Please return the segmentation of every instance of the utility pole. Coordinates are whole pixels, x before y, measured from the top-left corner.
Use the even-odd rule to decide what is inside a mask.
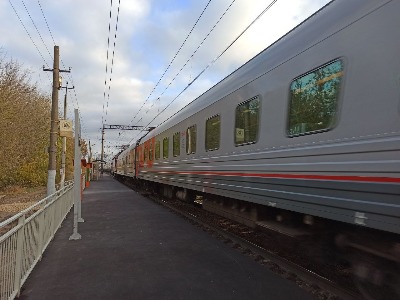
[[[101,169],[100,167],[101,174],[103,174],[103,170],[104,154],[104,123],[103,125],[102,132],[101,147]]]
[[[62,139],[62,147],[61,166],[61,175],[60,188],[61,190],[64,186],[66,169],[65,167],[66,157],[66,136],[63,136]],[[68,82],[66,82],[66,86],[60,88],[65,88],[64,105],[64,120],[66,120],[67,116],[67,95],[68,89],[74,89],[74,85],[72,88],[68,88]]]
[[[89,141],[89,163],[92,163],[92,152],[90,139]],[[90,182],[93,178],[93,164],[89,165],[91,166],[91,169],[89,175]]]
[[[93,162],[92,161],[92,152],[90,140],[89,141],[89,163]]]
[[[70,72],[70,70],[59,70],[59,46],[54,46],[54,58],[53,69],[47,69],[43,68],[43,71],[53,71],[53,82],[52,99],[51,122],[50,135],[49,158],[48,170],[47,191],[48,196],[56,192],[55,184],[56,170],[56,160],[57,146],[58,124],[58,91],[61,87],[59,73],[62,72]]]
[[[78,232],[78,222],[85,222],[81,217],[81,146],[80,142],[81,134],[81,129],[79,119],[79,114],[78,109],[75,109],[75,141],[74,162],[75,160],[74,169],[74,211],[73,234],[69,238],[69,240],[77,240],[81,239],[81,235]]]

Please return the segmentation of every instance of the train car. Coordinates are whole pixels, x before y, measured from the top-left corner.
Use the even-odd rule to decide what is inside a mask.
[[[117,155],[114,159],[112,169],[113,174],[116,175],[124,176],[129,177],[134,177],[135,175],[135,150],[136,152],[135,145],[134,145],[123,151]]]
[[[175,196],[190,201],[197,195],[203,195],[205,208],[230,217],[251,226],[264,226],[282,231],[295,224],[299,235],[309,231],[326,232],[336,245],[350,250],[353,267],[362,283],[378,285],[372,278],[386,277],[385,283],[395,289],[399,282],[400,238],[400,60],[398,56],[400,52],[400,0],[335,0],[326,6],[199,97],[151,132],[136,147],[134,178],[162,190],[163,196]],[[383,275],[380,266],[387,265]]]

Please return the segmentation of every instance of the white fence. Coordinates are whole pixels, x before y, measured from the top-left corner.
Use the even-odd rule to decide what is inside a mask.
[[[0,236],[0,299],[13,299],[19,295],[20,289],[37,263],[41,258],[43,253],[67,214],[70,210],[73,204],[73,182],[68,182],[63,189],[58,191],[54,194],[45,198],[29,208],[1,223],[0,224],[0,231],[3,235]]]

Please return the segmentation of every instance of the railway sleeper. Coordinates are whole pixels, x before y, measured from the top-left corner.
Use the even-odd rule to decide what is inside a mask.
[[[249,204],[243,203],[240,201],[235,200],[221,197],[210,196],[203,200],[202,205],[203,209],[214,213],[237,222],[245,225],[252,228],[256,228],[258,219],[257,211],[256,207]]]
[[[400,281],[399,277],[400,263],[400,243],[393,243],[394,238],[387,234],[373,230],[367,231],[352,230],[348,225],[338,222],[324,220],[313,216],[287,211],[274,207],[268,207],[226,197],[200,193],[192,190],[162,184],[157,186],[156,190],[163,196],[170,199],[176,198],[186,202],[191,202],[202,205],[203,209],[252,228],[268,229],[299,241],[313,258],[324,260],[328,258],[341,261],[343,259],[349,263],[356,283],[366,299],[395,299],[400,293]],[[342,249],[335,256],[329,257],[331,249]],[[313,240],[319,241],[313,248]],[[379,237],[371,241],[371,236]],[[383,294],[383,298],[378,296]],[[385,270],[384,274],[381,270]]]
[[[307,235],[311,235],[314,233],[311,229],[312,225],[315,225],[315,219],[311,216],[298,214],[274,208],[266,208],[260,205],[255,204],[220,196],[209,195],[203,200],[202,205],[204,209],[252,228],[259,228],[271,230],[290,237],[299,237]]]
[[[313,233],[309,230],[305,230],[307,229],[293,227],[289,225],[273,220],[262,220],[264,221],[259,221],[255,224],[259,227],[269,229],[293,238],[307,235],[311,235]]]

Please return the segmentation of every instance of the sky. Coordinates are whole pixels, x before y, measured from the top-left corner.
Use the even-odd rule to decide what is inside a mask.
[[[156,126],[213,86],[329,2],[330,0],[113,0],[0,0],[0,54],[8,59],[13,59],[30,71],[31,79],[44,94],[52,95],[52,73],[43,71],[43,67],[52,69],[53,63],[54,44],[60,47],[60,69],[71,69],[71,73],[61,73],[64,85],[75,88],[68,91],[67,119],[74,119],[74,109],[78,109],[82,125],[82,138],[91,143],[93,155],[99,155],[101,147],[101,128],[106,125]],[[139,131],[105,130],[104,143],[106,156],[110,158],[119,151],[121,146],[134,143],[143,133]],[[61,115],[65,89],[59,91],[59,111]],[[240,37],[218,60],[211,64],[239,35]],[[274,4],[261,17],[256,19],[272,2]],[[254,21],[253,25],[243,32]]]

